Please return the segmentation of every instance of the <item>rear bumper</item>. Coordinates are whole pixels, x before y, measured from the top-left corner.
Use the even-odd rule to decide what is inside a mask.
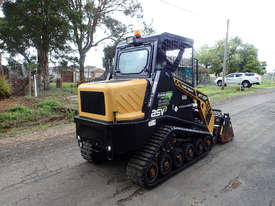
[[[110,151],[114,154],[123,154],[134,151],[138,149],[146,142],[147,138],[151,136],[153,132],[153,128],[148,128],[148,120],[141,120],[122,122],[107,122],[79,116],[77,116],[74,118],[76,125],[76,137],[82,141],[86,141],[90,143],[93,147],[95,151],[101,151],[105,152]]]

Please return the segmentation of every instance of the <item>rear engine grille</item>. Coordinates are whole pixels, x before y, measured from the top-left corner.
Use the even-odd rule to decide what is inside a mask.
[[[102,92],[96,92],[80,91],[81,103],[81,111],[83,112],[97,114],[101,115],[105,115],[105,106],[104,93]]]

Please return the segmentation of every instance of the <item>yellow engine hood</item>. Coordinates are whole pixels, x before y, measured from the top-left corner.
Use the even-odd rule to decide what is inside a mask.
[[[142,112],[142,108],[144,100],[147,84],[147,79],[132,79],[128,80],[122,79],[120,80],[111,80],[102,82],[98,82],[81,84],[78,88],[79,112],[80,116],[92,118],[110,122],[114,121],[114,113],[116,113],[116,121],[123,121],[130,120],[139,119],[144,117],[144,113]],[[105,114],[98,114],[87,112],[82,111],[82,104],[81,99],[86,102],[85,98],[81,98],[81,91],[90,92],[100,92],[104,93],[105,110]],[[96,110],[98,106],[95,102],[89,100],[89,104],[85,107],[94,107],[93,110]]]

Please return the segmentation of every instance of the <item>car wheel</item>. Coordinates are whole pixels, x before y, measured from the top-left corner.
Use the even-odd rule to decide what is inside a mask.
[[[217,84],[220,88],[222,85],[222,81],[220,79],[217,83]]]
[[[248,81],[243,81],[242,84],[243,87],[246,88],[250,88],[251,86],[250,82]]]

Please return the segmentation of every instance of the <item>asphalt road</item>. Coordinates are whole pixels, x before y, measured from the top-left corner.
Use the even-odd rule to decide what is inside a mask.
[[[91,206],[98,205],[153,205],[216,206],[275,206],[275,90],[269,90],[264,93],[238,98],[222,103],[216,107],[231,114],[235,135],[234,141],[224,145],[216,145],[208,156],[152,190],[146,190],[132,184],[125,176],[125,170],[126,162],[122,161],[112,162],[98,166],[87,163],[81,157],[73,133],[58,136],[41,141],[17,145],[7,149],[5,144],[0,145],[0,198],[0,206],[9,205],[31,206],[42,205],[87,205]]]

